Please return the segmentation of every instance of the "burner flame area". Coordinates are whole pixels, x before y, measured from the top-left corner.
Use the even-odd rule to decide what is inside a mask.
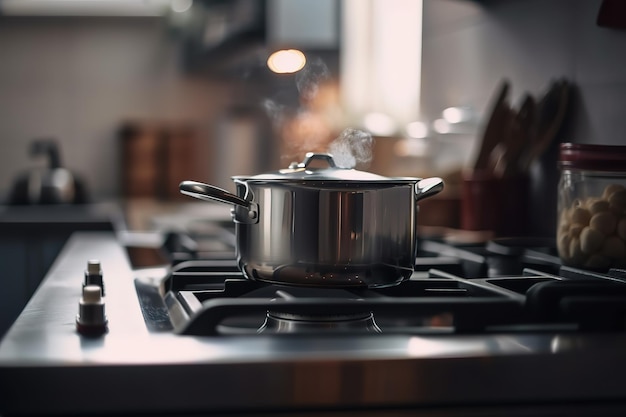
[[[287,313],[268,310],[263,325],[258,329],[258,333],[289,333],[294,334],[323,332],[327,333],[337,332],[341,333],[348,332],[362,332],[381,333],[382,331],[375,322],[372,311],[367,312],[350,314],[337,314],[319,315]],[[276,297],[290,301],[297,298],[285,290],[276,290]]]

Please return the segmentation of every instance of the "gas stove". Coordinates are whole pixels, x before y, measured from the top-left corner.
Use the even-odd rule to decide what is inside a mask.
[[[171,253],[174,265],[158,279],[151,270],[144,271],[144,275],[134,280],[146,326],[150,329],[184,335],[209,336],[225,334],[288,333],[343,333],[376,332],[391,334],[491,333],[495,331],[527,332],[531,329],[539,331],[619,331],[624,330],[622,302],[626,299],[626,288],[615,271],[601,277],[585,272],[560,267],[560,262],[551,252],[548,241],[535,239],[507,239],[489,242],[486,246],[456,247],[430,240],[421,242],[421,249],[412,278],[400,285],[383,288],[347,288],[343,289],[271,285],[246,279],[239,271],[234,253],[224,252],[218,258],[189,260],[198,257],[197,251]],[[503,272],[521,268],[518,274],[507,276]],[[533,244],[544,246],[522,249],[520,244]],[[481,272],[494,275],[482,279]],[[170,236],[171,240],[183,238]]]
[[[625,356],[626,290],[624,271],[590,272],[561,266],[549,239],[501,239],[474,245],[453,244],[440,239],[421,239],[414,275],[406,282],[387,288],[319,288],[279,286],[245,279],[237,269],[233,236],[227,228],[219,227],[197,236],[180,233],[154,234],[143,240],[129,233],[83,232],[74,234],[27,306],[0,345],[0,414],[106,414],[195,415],[222,413],[265,415],[345,415],[353,413],[363,415],[623,415],[626,410]],[[96,303],[102,303],[106,319],[99,331],[85,332],[80,319],[88,315],[81,305],[88,297],[82,291],[96,258],[101,268],[105,294],[96,293]]]

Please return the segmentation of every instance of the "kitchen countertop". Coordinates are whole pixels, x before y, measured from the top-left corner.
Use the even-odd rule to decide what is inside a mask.
[[[0,345],[0,413],[83,413],[96,410],[101,413],[148,412],[188,412],[274,410],[375,410],[423,407],[437,408],[490,406],[507,407],[521,415],[525,406],[540,407],[584,402],[585,407],[570,407],[568,413],[550,415],[584,415],[581,410],[590,410],[588,415],[596,415],[599,409],[623,413],[626,409],[626,385],[622,377],[626,372],[626,333],[548,333],[436,335],[275,336],[269,335],[206,337],[181,336],[166,332],[149,332],[144,323],[134,286],[135,273],[130,269],[126,254],[113,233],[76,233],[70,240],[37,291]],[[83,338],[75,332],[75,320],[86,259],[101,259],[104,273],[109,332],[100,338]]]

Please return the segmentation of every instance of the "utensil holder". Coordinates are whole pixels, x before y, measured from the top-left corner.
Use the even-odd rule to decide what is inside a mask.
[[[529,180],[527,175],[520,175],[508,177],[499,177],[490,171],[474,171],[463,174],[461,190],[461,228],[465,230],[482,231],[492,231],[497,237],[524,236],[528,231],[528,194]]]

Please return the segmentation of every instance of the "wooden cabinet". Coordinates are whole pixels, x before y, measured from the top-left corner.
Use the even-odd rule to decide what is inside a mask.
[[[180,123],[138,122],[128,122],[123,125],[119,132],[119,138],[121,142],[122,162],[121,188],[124,198],[147,198],[163,200],[179,200],[186,198],[178,192],[178,184],[184,180],[194,179],[198,180],[203,178],[199,159],[202,147],[197,129],[192,126]]]

